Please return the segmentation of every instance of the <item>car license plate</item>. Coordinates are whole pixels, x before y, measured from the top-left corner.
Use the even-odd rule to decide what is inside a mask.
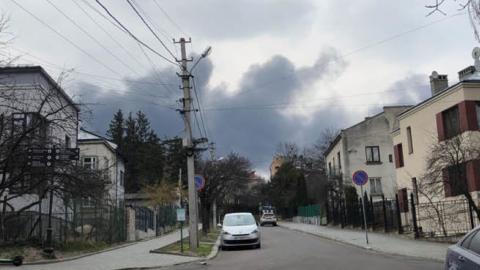
[[[248,236],[237,236],[236,239],[241,240],[248,239]]]

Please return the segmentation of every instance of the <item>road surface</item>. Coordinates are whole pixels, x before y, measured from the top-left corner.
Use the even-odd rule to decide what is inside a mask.
[[[213,270],[221,269],[236,270],[267,269],[284,270],[291,269],[366,269],[410,270],[417,269],[428,270],[433,269],[438,270],[443,268],[442,263],[428,260],[407,257],[382,254],[375,252],[302,233],[278,227],[262,227],[262,248],[258,250],[250,248],[225,251],[220,251],[217,257],[203,265],[195,263],[170,267],[165,269],[184,270],[194,270],[198,269]]]

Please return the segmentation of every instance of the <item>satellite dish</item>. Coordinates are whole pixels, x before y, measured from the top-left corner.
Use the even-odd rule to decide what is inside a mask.
[[[480,49],[479,47],[475,47],[472,52],[472,56],[474,60],[474,65],[476,70],[479,71],[480,71]]]
[[[431,75],[431,78],[437,79],[439,75],[437,71],[433,71]]]
[[[480,58],[480,47],[475,47],[472,52],[472,56],[475,60],[476,59]]]

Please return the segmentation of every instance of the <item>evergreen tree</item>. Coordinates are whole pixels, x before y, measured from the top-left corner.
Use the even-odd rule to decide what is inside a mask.
[[[143,143],[147,141],[149,136],[150,134],[151,136],[151,130],[150,123],[146,116],[143,112],[139,110],[136,115],[136,120],[137,130],[136,128],[137,136],[138,140]]]
[[[121,109],[119,109],[114,115],[109,125],[109,128],[107,132],[107,136],[108,136],[112,139],[115,144],[117,144],[120,150],[120,152],[123,147],[124,135],[124,120],[123,113]]]

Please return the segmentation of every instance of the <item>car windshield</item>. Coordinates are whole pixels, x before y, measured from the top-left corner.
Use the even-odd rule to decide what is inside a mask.
[[[253,216],[251,215],[226,215],[224,219],[224,226],[236,226],[251,225],[255,224],[255,220]]]

